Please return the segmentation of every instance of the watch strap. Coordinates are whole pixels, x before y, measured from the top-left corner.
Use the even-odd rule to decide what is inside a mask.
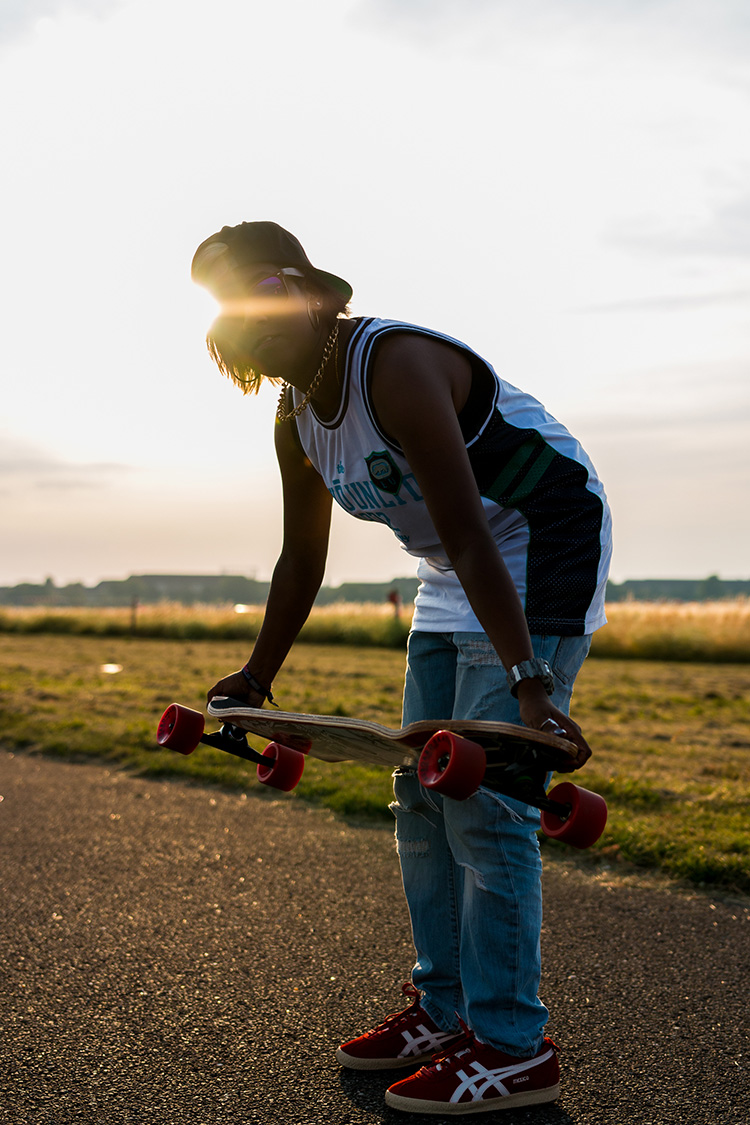
[[[513,696],[517,698],[518,686],[522,680],[536,678],[540,679],[548,695],[552,695],[555,687],[553,672],[548,662],[541,658],[536,657],[521,662],[513,666],[508,673],[507,678],[510,691]]]

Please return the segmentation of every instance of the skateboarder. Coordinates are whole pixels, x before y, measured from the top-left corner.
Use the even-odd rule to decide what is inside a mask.
[[[272,222],[253,222],[224,228],[201,244],[193,260],[193,278],[218,297],[221,312],[209,330],[208,347],[214,361],[245,392],[256,391],[263,377],[281,384],[275,438],[284,496],[283,546],[272,580],[263,626],[247,663],[209,689],[258,706],[272,698],[272,682],[308,615],[324,576],[333,500],[356,518],[383,523],[418,561],[419,589],[408,647],[402,721],[457,718],[520,722],[534,728],[560,728],[580,748],[576,765],[584,764],[591,750],[568,713],[573,684],[589,648],[591,634],[604,623],[604,593],[610,555],[610,519],[602,484],[582,447],[535,399],[506,382],[470,347],[438,332],[399,322],[348,316],[351,285],[313,266],[296,237]],[[537,811],[483,789],[464,803],[424,792],[413,771],[400,771],[394,780],[397,845],[417,956],[405,1010],[338,1048],[338,1061],[357,1070],[427,1065],[386,1092],[388,1104],[409,1112],[464,1113],[554,1100],[559,1092],[556,1048],[543,1034],[548,1013],[539,998],[541,901]],[[252,510],[253,481],[239,485],[243,502]],[[441,280],[461,295],[460,277]]]

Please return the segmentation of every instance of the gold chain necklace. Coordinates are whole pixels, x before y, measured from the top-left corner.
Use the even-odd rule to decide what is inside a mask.
[[[333,329],[326,342],[321,363],[314,377],[304,398],[300,404],[289,412],[285,414],[284,405],[286,393],[289,387],[289,383],[283,382],[276,414],[278,422],[286,422],[296,417],[306,409],[313,395],[318,388],[322,380],[324,371],[333,350],[337,345],[339,329],[339,321],[337,320],[334,325]]]

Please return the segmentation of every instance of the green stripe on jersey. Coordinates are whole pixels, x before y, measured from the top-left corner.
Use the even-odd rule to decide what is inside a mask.
[[[496,502],[501,502],[507,506],[515,503],[529,496],[556,456],[554,449],[545,443],[538,436],[524,442],[517,450],[503,470],[483,495]],[[508,491],[511,485],[527,465],[527,470],[518,482],[512,492]]]

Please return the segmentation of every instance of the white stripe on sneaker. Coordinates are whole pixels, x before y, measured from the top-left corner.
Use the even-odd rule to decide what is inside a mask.
[[[457,1032],[432,1032],[420,1023],[415,1030],[422,1034],[416,1035],[407,1030],[402,1033],[406,1043],[405,1047],[397,1057],[402,1058],[412,1055],[422,1055],[428,1052],[437,1053],[442,1045],[447,1041],[455,1038]]]
[[[531,1059],[521,1060],[515,1065],[489,1069],[476,1060],[470,1064],[474,1074],[468,1074],[463,1070],[456,1070],[456,1077],[461,1081],[449,1099],[451,1103],[457,1103],[465,1092],[470,1092],[474,1101],[482,1099],[488,1090],[495,1089],[500,1096],[508,1096],[511,1091],[506,1083],[516,1075],[549,1060],[554,1052],[550,1049],[544,1054]]]

